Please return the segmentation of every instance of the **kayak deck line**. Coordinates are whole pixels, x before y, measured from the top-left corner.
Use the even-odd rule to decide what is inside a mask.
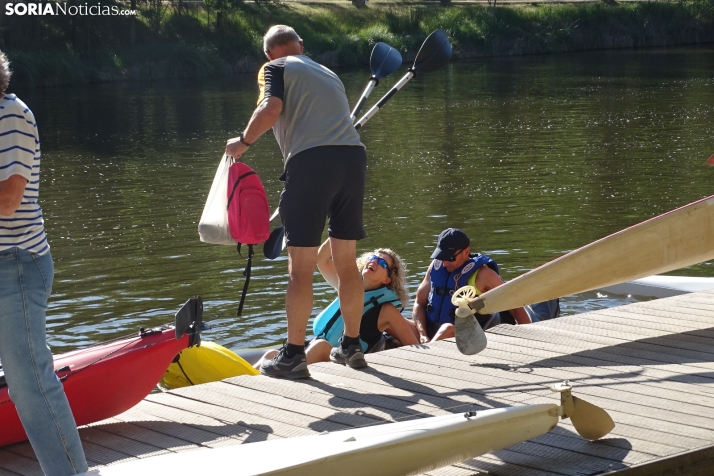
[[[309,435],[427,417],[525,405],[558,404],[558,399],[549,386],[567,379],[573,385],[573,394],[605,409],[617,424],[613,431],[599,442],[590,442],[578,436],[569,420],[560,421],[553,431],[528,441],[426,474],[433,475],[468,475],[489,472],[501,475],[598,474],[667,465],[667,471],[684,470],[695,463],[690,454],[696,449],[714,449],[714,291],[704,291],[560,318],[526,326],[499,326],[488,331],[488,348],[474,356],[461,355],[453,340],[368,354],[369,369],[360,372],[328,362],[311,366],[312,380],[287,381],[247,376],[150,395],[134,408],[111,419],[79,429],[91,468],[171,453],[246,444],[279,438]],[[0,448],[0,469],[23,475],[39,474],[39,467],[28,442]]]

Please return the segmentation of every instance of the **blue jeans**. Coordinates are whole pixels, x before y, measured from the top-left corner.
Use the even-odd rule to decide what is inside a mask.
[[[51,292],[54,271],[51,253],[39,256],[18,248],[12,248],[0,252],[0,358],[12,399],[44,473],[48,475],[66,476],[87,471],[88,467],[74,419],[62,386],[54,372],[53,356],[46,343],[46,316],[47,302]]]

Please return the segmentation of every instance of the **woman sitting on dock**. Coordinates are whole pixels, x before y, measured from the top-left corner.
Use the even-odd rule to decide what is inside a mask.
[[[361,344],[365,353],[377,352],[384,349],[384,330],[405,345],[419,344],[419,341],[408,322],[401,314],[399,308],[404,308],[408,302],[408,291],[406,287],[405,269],[401,259],[395,252],[387,248],[378,248],[371,252],[364,253],[357,258],[357,265],[362,276],[365,293],[365,301],[360,329]],[[307,364],[329,361],[331,348],[337,346],[344,326],[339,306],[339,299],[336,299],[314,319],[313,328],[316,337],[310,343],[306,351]],[[329,239],[319,247],[317,264],[318,268],[328,284],[337,289],[338,281],[335,267],[332,261]],[[278,351],[273,349],[264,355],[263,359],[271,359]]]

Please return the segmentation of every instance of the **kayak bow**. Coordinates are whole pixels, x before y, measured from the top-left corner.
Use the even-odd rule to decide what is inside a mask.
[[[188,300],[176,314],[174,325],[146,330],[142,328],[137,336],[125,338],[54,356],[55,373],[62,382],[77,425],[83,425],[115,416],[129,409],[146,397],[157,384],[173,359],[181,350],[194,345],[200,345],[200,332],[202,328],[202,303],[199,296]],[[27,437],[3,378],[0,384],[0,446],[25,441]]]

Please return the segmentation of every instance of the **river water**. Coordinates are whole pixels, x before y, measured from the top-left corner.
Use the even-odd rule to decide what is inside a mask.
[[[714,193],[714,169],[703,166],[714,150],[714,47],[710,47],[595,52],[561,55],[484,59],[472,62],[454,62],[442,71],[416,77],[361,131],[370,158],[365,206],[365,224],[369,237],[358,244],[360,252],[383,246],[394,248],[408,262],[411,293],[422,279],[439,231],[452,225],[463,229],[472,237],[473,247],[497,259],[505,279],[511,279],[562,254],[628,226]],[[287,259],[267,261],[259,250],[254,261],[251,285],[243,317],[235,317],[245,263],[233,247],[200,243],[196,227],[226,139],[239,133],[254,108],[257,90],[254,75],[238,75],[226,79],[152,83],[116,83],[67,88],[15,91],[36,114],[43,150],[41,198],[56,268],[55,283],[48,318],[49,341],[54,352],[63,352],[173,320],[173,314],[189,296],[202,295],[206,319],[217,326],[203,337],[234,349],[278,344],[285,335],[284,305]],[[278,204],[282,163],[278,147],[269,132],[244,157],[264,181],[272,208]],[[561,305],[564,315],[633,302],[638,298],[593,292],[564,298]],[[338,71],[354,104],[369,77],[366,71]],[[315,309],[323,308],[336,295],[316,274]],[[714,277],[713,263],[704,263],[672,274]],[[384,79],[373,94],[375,102],[398,77]]]

